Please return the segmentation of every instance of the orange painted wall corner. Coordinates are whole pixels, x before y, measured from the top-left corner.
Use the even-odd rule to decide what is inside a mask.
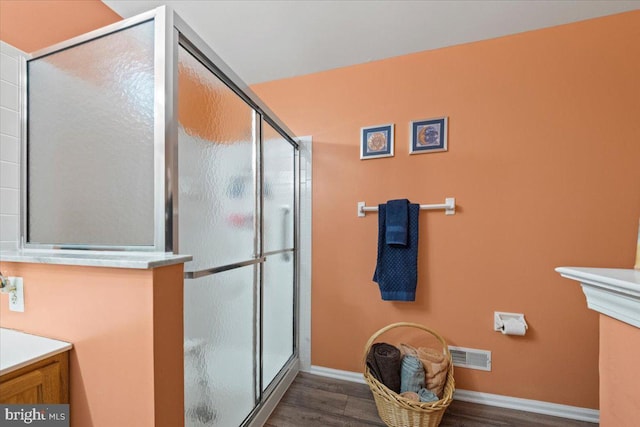
[[[362,348],[374,331],[395,321],[413,321],[434,328],[453,345],[493,351],[493,370],[488,372],[456,368],[457,388],[590,408],[598,408],[598,315],[586,308],[580,289],[554,273],[555,266],[576,265],[628,268],[633,265],[640,195],[633,183],[640,182],[640,85],[640,10],[617,15],[254,85],[253,89],[297,135],[313,135],[313,195],[312,364],[361,373]],[[439,203],[446,197],[455,197],[458,205],[456,216],[445,216],[441,211],[421,212],[417,295],[415,303],[382,302],[377,286],[371,280],[376,261],[377,215],[355,216],[356,202],[364,200],[371,205],[402,197],[418,203]],[[409,123],[413,120],[445,116],[449,118],[449,151],[409,156]],[[370,160],[359,160],[360,127],[386,123],[395,123],[395,157]],[[493,331],[493,311],[524,312],[530,327],[525,337],[508,337]],[[572,357],[578,347],[582,357]]]

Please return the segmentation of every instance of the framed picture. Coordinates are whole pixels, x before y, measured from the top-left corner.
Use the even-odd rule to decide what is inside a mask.
[[[360,159],[368,159],[384,157],[390,157],[394,156],[394,124],[387,124],[368,127],[362,127],[361,132]]]
[[[448,117],[437,118],[422,120],[412,121],[410,127],[410,133],[411,137],[410,144],[410,154],[416,154],[436,152],[447,151]]]

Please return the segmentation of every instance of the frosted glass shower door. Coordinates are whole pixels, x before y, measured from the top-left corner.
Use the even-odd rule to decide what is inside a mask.
[[[263,122],[262,129],[263,175],[264,253],[266,257],[262,286],[263,304],[263,328],[262,339],[263,357],[262,386],[264,391],[294,353],[294,219],[295,209],[294,205],[295,175],[294,168],[295,148],[268,123]]]
[[[185,337],[185,427],[221,426],[240,426],[256,405],[254,381],[255,348],[253,342],[255,321],[253,311],[255,294],[253,285],[257,266],[248,266],[188,281],[185,287],[185,315],[184,319]]]
[[[193,256],[193,261],[184,265],[187,278],[184,289],[185,377],[185,425],[189,427],[210,426],[232,427],[240,426],[257,404],[256,380],[257,304],[258,295],[257,286],[260,268],[258,227],[256,219],[257,205],[257,173],[254,159],[256,149],[255,130],[256,113],[204,65],[181,46],[178,53],[178,110],[179,122],[178,139],[179,179],[179,251]]]

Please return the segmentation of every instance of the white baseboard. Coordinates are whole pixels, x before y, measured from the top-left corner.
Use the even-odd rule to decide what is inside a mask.
[[[457,389],[454,394],[454,399],[458,400],[486,405],[530,412],[595,423],[599,423],[599,411],[592,409],[572,406],[541,401],[466,390]],[[312,365],[308,372],[316,375],[354,382],[365,383],[363,374],[359,373],[335,369]]]
[[[571,419],[595,423],[599,423],[599,411],[592,409],[554,403],[487,393],[465,390],[456,390],[454,394],[454,399],[491,406],[506,408],[554,416]]]
[[[307,371],[308,373],[326,377],[360,383],[366,384],[363,374],[349,371],[340,370],[329,368],[313,365],[311,365],[311,368]]]

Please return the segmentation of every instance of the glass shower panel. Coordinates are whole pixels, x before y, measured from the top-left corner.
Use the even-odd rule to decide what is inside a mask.
[[[293,260],[294,232],[294,168],[295,148],[271,126],[263,121],[262,129],[263,139],[263,170],[264,250],[267,256],[264,266],[264,272],[262,293],[263,297],[263,369],[262,384],[265,389],[293,354],[294,348],[294,265]]]
[[[294,166],[295,148],[270,125],[263,121],[262,127],[263,139],[264,206],[264,251],[268,253],[272,251],[293,248],[294,200]]]
[[[293,354],[294,330],[293,331],[294,319],[293,305],[294,297],[294,270],[292,253],[287,252],[269,256],[264,264],[263,295],[263,388],[264,391]]]
[[[196,279],[186,281],[184,301],[185,361],[185,427],[222,426],[239,426],[255,406],[254,356],[255,352],[254,316],[255,296],[254,278],[258,267],[248,266]]]
[[[81,245],[154,246],[154,21],[149,21],[45,56],[28,61],[28,151],[27,155],[28,193],[27,243]]]
[[[253,259],[255,255],[256,176],[254,162],[253,127],[255,112],[205,66],[181,46],[178,55],[178,111],[179,123],[178,146],[179,170],[179,252],[193,254],[193,261],[184,265],[187,271],[201,270]]]

